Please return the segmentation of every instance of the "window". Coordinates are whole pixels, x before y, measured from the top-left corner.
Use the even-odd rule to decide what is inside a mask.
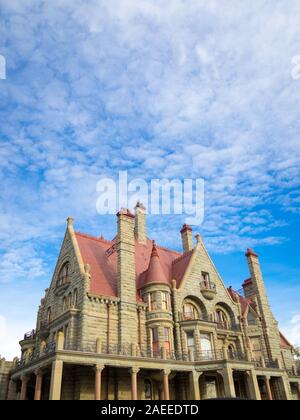
[[[158,328],[156,327],[152,329],[152,347],[153,355],[154,357],[159,355],[159,343]]]
[[[171,350],[170,333],[170,328],[166,327],[164,327],[164,345],[167,352],[167,355],[169,355]]]
[[[253,358],[253,360],[257,361],[261,360],[262,356],[261,345],[260,338],[258,337],[253,337],[255,338],[250,338],[252,354]]]
[[[247,319],[247,324],[250,325],[256,325],[256,319],[252,312],[250,311],[249,311]]]
[[[228,320],[226,315],[221,309],[217,309],[216,312],[216,322],[218,323],[218,327],[226,329],[228,329],[229,325]]]
[[[63,299],[63,312],[66,311],[67,307],[67,299],[65,296]]]
[[[151,400],[153,399],[152,384],[150,380],[149,379],[145,379],[144,384],[145,400]]]
[[[187,320],[191,320],[198,319],[199,317],[198,311],[194,305],[190,303],[185,303],[183,307],[183,311],[184,319]]]
[[[70,267],[69,263],[65,263],[60,271],[59,276],[58,274],[57,287],[58,287],[65,284],[69,282],[69,275]]]
[[[74,290],[73,299],[73,305],[76,309],[77,308],[78,298],[78,290],[76,289]]]
[[[210,334],[201,334],[200,336],[201,354],[203,359],[206,360],[212,360],[213,358],[212,346],[211,342],[211,338]]]
[[[233,346],[234,345],[229,345],[228,348],[228,355],[231,360],[234,360],[235,358],[235,350]]]
[[[162,292],[162,309],[166,311],[170,310],[169,309],[168,294],[167,292]]]
[[[157,303],[156,296],[156,292],[151,292],[150,295],[150,311],[157,310]]]
[[[68,308],[71,308],[72,304],[72,295],[73,294],[69,293],[68,298]]]
[[[194,332],[192,331],[190,331],[186,333],[187,343],[187,347],[189,352],[191,351],[193,354],[195,351],[195,343]]]
[[[47,317],[46,322],[49,324],[51,321],[51,308],[50,306],[47,310]]]
[[[209,273],[203,272],[201,274],[203,284],[207,287],[209,286],[210,282],[210,278]]]

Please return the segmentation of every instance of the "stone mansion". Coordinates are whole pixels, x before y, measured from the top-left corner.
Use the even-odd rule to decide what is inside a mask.
[[[74,220],[70,217],[51,283],[40,303],[35,328],[20,341],[21,355],[5,371],[5,360],[0,366],[0,395],[2,399],[39,400],[138,400],[197,400],[228,397],[258,400],[300,400],[300,374],[297,370],[292,347],[280,331],[269,305],[258,256],[253,250],[247,249],[246,256],[251,276],[243,284],[240,292],[225,287],[204,245],[200,235],[196,235],[194,244],[192,229],[185,224],[181,231],[182,253],[161,247],[147,237],[145,207],[138,202],[134,214],[123,208],[117,215],[117,235],[110,241],[74,231]]]

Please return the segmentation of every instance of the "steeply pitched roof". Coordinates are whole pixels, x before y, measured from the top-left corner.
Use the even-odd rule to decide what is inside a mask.
[[[147,270],[140,274],[139,279],[139,283],[138,287],[140,288],[148,284],[161,283],[170,285],[170,276],[168,272],[170,270],[163,270],[160,260],[158,249],[153,241],[153,246],[148,267]]]
[[[241,295],[230,287],[229,286],[228,290],[231,296],[234,301],[239,301],[239,302],[241,306],[242,315],[244,315],[249,307],[251,307],[256,313],[256,305],[254,301],[250,299],[248,299]]]
[[[282,333],[280,331],[280,347],[284,349],[291,349],[293,347]]]
[[[90,291],[93,294],[111,297],[117,297],[117,255],[113,247],[116,242],[116,238],[110,242],[101,238],[96,238],[82,233],[76,232],[76,236],[78,244],[84,263],[90,265],[91,278]],[[187,266],[189,259],[188,258],[178,266],[176,260],[183,254],[156,245],[156,250],[159,261],[159,268],[163,282],[167,282],[170,286],[173,278],[180,282]],[[137,291],[143,286],[145,279],[145,273],[148,270],[153,248],[153,242],[149,238],[145,245],[136,241],[135,246],[136,270],[136,277]],[[175,261],[175,270],[173,267],[172,262]]]

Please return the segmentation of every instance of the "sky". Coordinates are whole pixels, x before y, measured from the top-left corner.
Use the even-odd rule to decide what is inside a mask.
[[[300,78],[295,77],[294,58],[300,55],[300,4],[298,0],[205,1],[199,0],[90,0],[0,0],[0,56],[6,61],[6,79],[0,80],[0,354],[9,359],[19,354],[18,342],[26,332],[34,328],[37,309],[45,288],[49,286],[69,215],[74,217],[76,230],[111,239],[116,234],[115,216],[101,216],[96,212],[97,182],[101,177],[116,177],[119,171],[128,171],[128,177],[158,178],[201,178],[205,180],[205,221],[197,227],[225,283],[238,289],[249,274],[244,253],[247,247],[253,247],[259,254],[270,302],[282,331],[294,345],[300,345],[300,261],[299,257],[300,213]],[[148,215],[148,235],[162,245],[176,249],[181,247],[179,231],[185,218],[181,215],[161,216]]]

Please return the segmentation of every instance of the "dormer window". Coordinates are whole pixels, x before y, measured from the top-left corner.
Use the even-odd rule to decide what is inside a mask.
[[[57,283],[57,287],[61,286],[65,284],[69,283],[70,279],[69,280],[70,270],[70,265],[68,262],[64,264],[59,273]]]

